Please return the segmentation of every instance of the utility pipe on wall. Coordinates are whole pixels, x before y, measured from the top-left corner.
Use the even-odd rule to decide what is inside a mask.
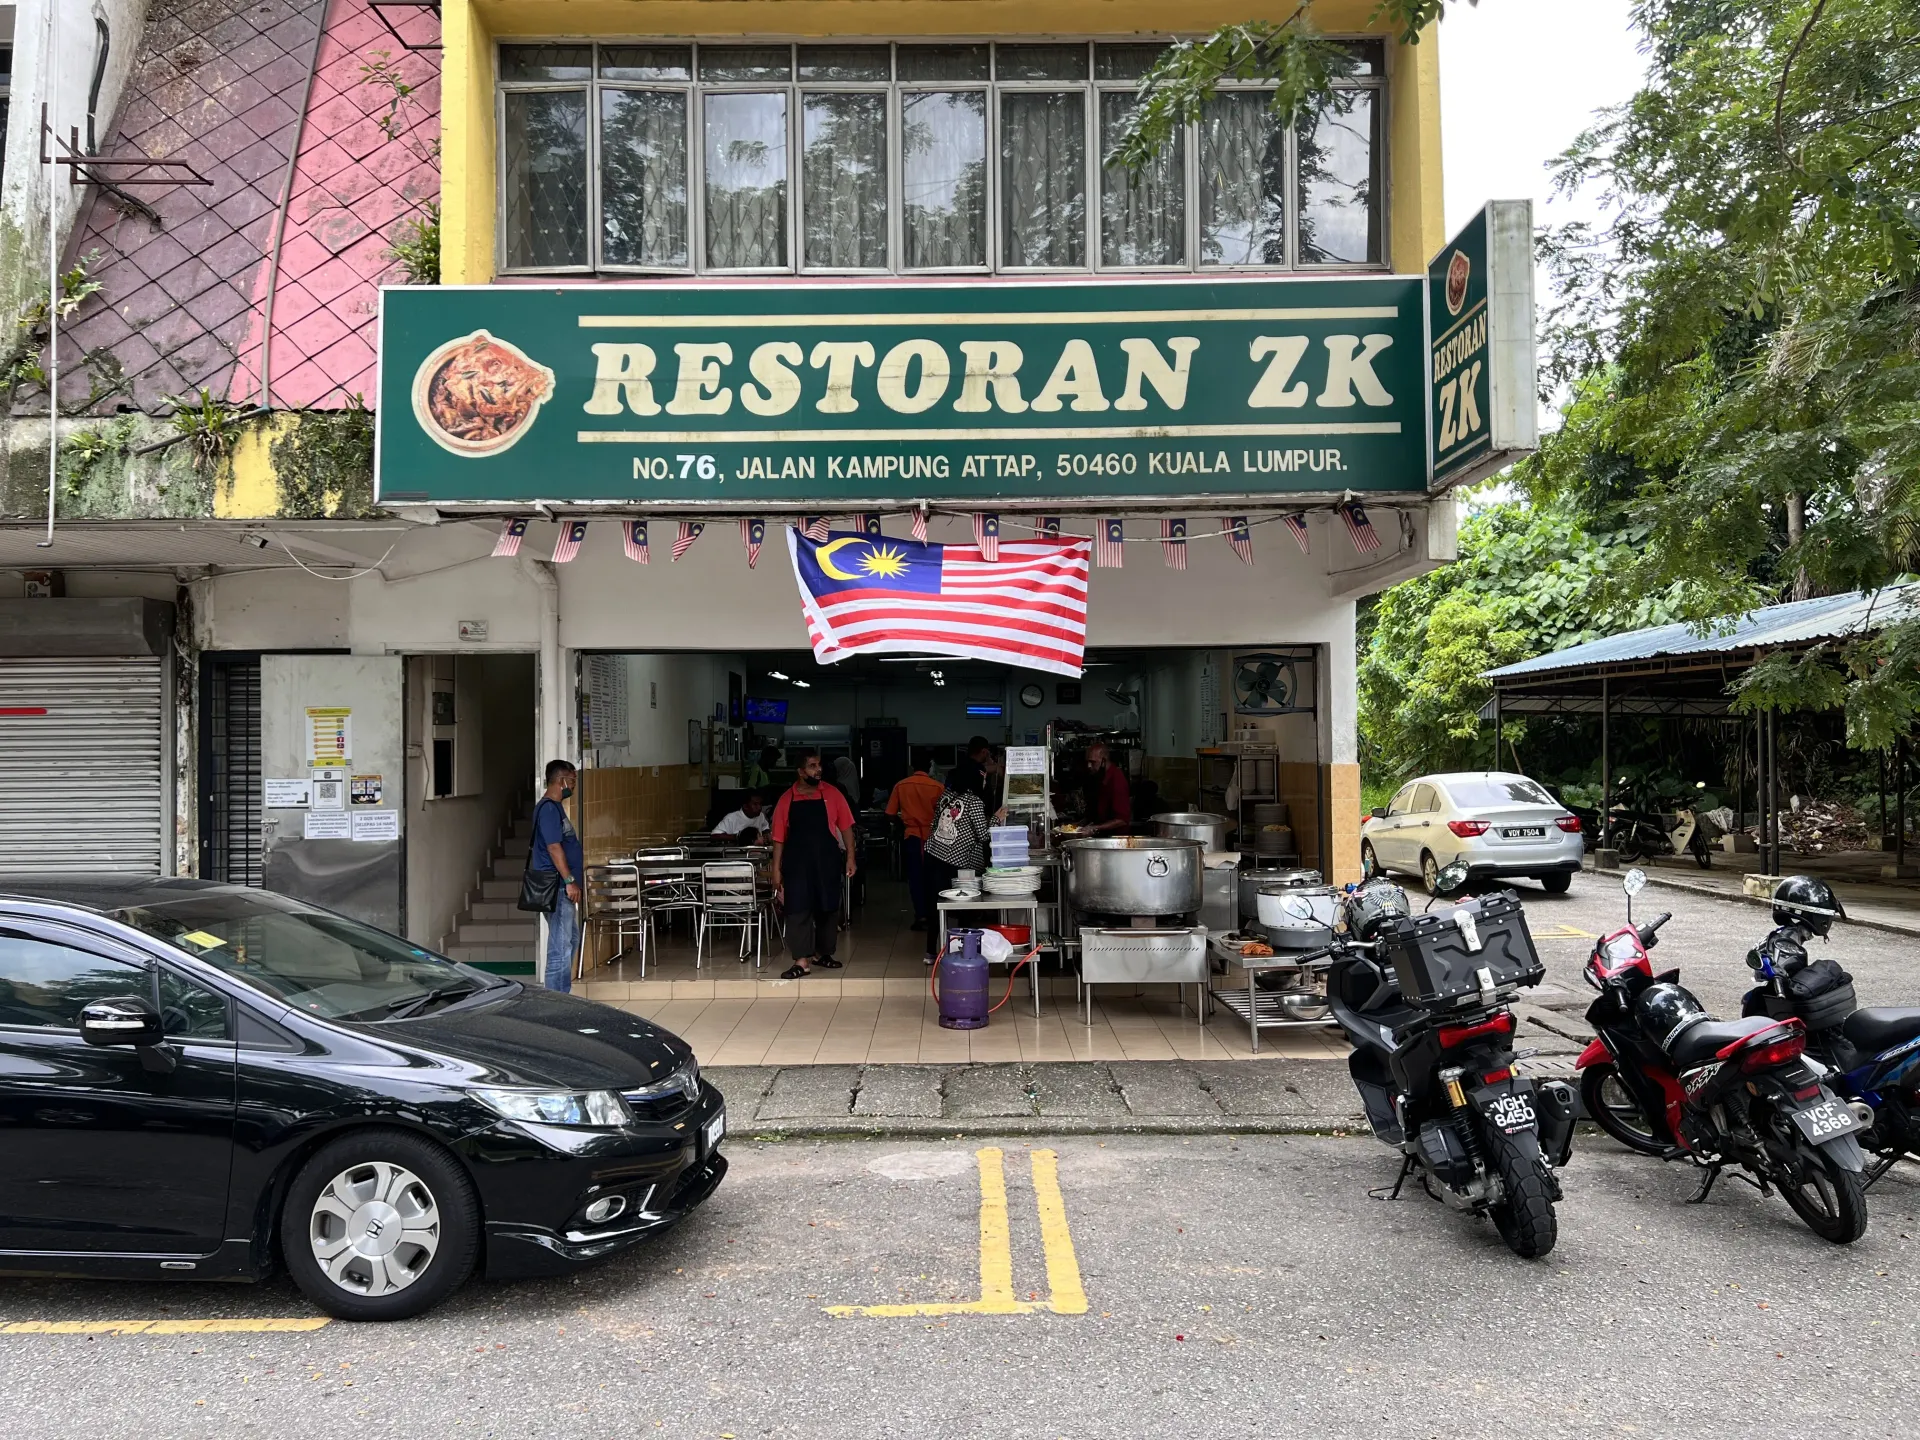
[[[58,446],[58,342],[59,304],[61,296],[58,219],[60,166],[51,163],[45,167],[48,174],[48,231],[49,285],[48,340],[45,368],[48,379],[49,413],[49,472],[45,537],[35,548],[51,548],[54,542]],[[58,0],[48,5],[47,120],[56,154],[58,149],[59,107]]]

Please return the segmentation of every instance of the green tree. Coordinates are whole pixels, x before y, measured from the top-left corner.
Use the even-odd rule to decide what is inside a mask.
[[[1645,0],[1634,13],[1651,57],[1646,87],[1579,139],[1562,161],[1561,184],[1594,187],[1614,202],[1607,226],[1552,235],[1543,247],[1566,300],[1549,318],[1547,380],[1577,385],[1566,423],[1528,475],[1536,497],[1557,497],[1589,517],[1625,513],[1647,527],[1646,540],[1616,579],[1627,592],[1676,587],[1688,614],[1729,613],[1750,603],[1887,585],[1920,567],[1920,6],[1909,0]],[[1755,671],[1745,701],[1780,708],[1846,706],[1849,744],[1876,748],[1910,729],[1920,708],[1920,621],[1903,620],[1879,636]]]
[[[1390,786],[1410,774],[1487,764],[1493,728],[1478,713],[1493,695],[1485,670],[1610,633],[1684,618],[1677,588],[1631,595],[1616,583],[1647,534],[1644,525],[1597,532],[1564,500],[1540,504],[1513,499],[1479,508],[1461,527],[1459,561],[1393,587],[1374,599],[1363,618],[1358,671],[1363,770],[1372,784]],[[1524,726],[1510,725],[1509,738],[1522,747],[1528,738]]]

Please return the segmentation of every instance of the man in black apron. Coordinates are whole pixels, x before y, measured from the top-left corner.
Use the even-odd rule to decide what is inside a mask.
[[[776,898],[787,918],[786,941],[795,963],[780,976],[784,979],[801,979],[815,968],[838,969],[843,966],[833,955],[845,881],[853,875],[857,853],[852,810],[836,786],[823,784],[819,753],[809,750],[801,755],[797,781],[776,804],[772,820],[773,862]]]

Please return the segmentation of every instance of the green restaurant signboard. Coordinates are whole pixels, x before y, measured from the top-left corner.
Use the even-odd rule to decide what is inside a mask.
[[[393,287],[382,292],[376,485],[383,503],[522,504],[535,501],[726,507],[807,502],[1124,500],[1421,491],[1429,481],[1426,289],[1420,276],[1174,280],[675,283],[577,286]]]
[[[1432,483],[1436,489],[1471,483],[1537,448],[1531,201],[1492,201],[1470,220],[1428,266],[1428,319],[1430,352]]]

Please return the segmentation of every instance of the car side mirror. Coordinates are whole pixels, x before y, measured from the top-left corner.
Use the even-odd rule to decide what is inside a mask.
[[[1387,807],[1381,806],[1375,806],[1370,812],[1371,818],[1378,819],[1382,819],[1387,818],[1388,812]]]
[[[93,1001],[84,1007],[80,1016],[80,1031],[85,1042],[98,1046],[129,1045],[139,1047],[157,1045],[165,1041],[162,1018],[148,1001],[135,997],[117,997]]]
[[[1466,886],[1469,875],[1468,867],[1464,863],[1456,861],[1440,869],[1435,879],[1434,892],[1441,896],[1451,896],[1461,892]]]

